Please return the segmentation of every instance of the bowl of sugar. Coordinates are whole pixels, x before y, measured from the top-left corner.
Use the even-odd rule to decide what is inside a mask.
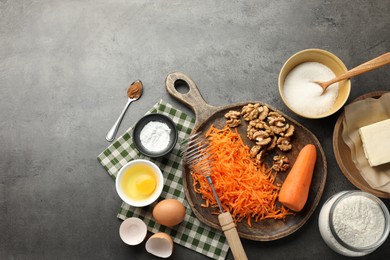
[[[152,113],[144,116],[136,123],[134,127],[132,136],[134,144],[138,151],[144,155],[149,157],[156,158],[161,157],[168,154],[173,149],[177,142],[178,136],[178,132],[175,124],[171,118],[163,114],[157,113]]]
[[[313,81],[327,81],[347,71],[345,64],[335,55],[327,51],[320,49],[307,49],[299,52],[290,57],[284,64],[279,74],[278,82],[279,92],[283,101],[288,108],[296,114],[302,117],[313,119],[325,118],[335,113],[344,106],[349,97],[351,85],[350,80],[345,80],[332,84],[323,94],[321,87]]]

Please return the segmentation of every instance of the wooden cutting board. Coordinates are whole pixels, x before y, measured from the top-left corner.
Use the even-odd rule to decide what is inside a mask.
[[[359,170],[355,165],[353,156],[349,147],[344,141],[342,135],[343,131],[343,127],[345,116],[345,112],[343,111],[336,122],[334,129],[333,136],[333,147],[336,160],[342,172],[349,181],[355,186],[361,190],[382,198],[390,198],[390,194],[373,188],[367,183],[361,174]],[[367,98],[380,98],[384,94],[389,92],[387,91],[377,91],[373,92],[367,93],[359,97],[352,101],[352,103],[358,101],[363,100]]]
[[[313,213],[321,198],[325,185],[327,173],[327,168],[325,154],[319,141],[309,130],[278,110],[266,104],[259,101],[250,101],[243,103],[239,103],[218,107],[207,104],[201,95],[196,85],[192,79],[186,75],[180,72],[175,72],[168,75],[166,79],[166,88],[169,94],[189,107],[195,114],[195,125],[192,133],[200,131],[206,132],[212,124],[218,128],[224,127],[226,120],[223,116],[231,110],[241,111],[242,107],[250,103],[259,103],[268,107],[272,110],[281,114],[285,117],[286,122],[295,126],[295,130],[292,142],[294,148],[290,151],[285,153],[289,160],[291,165],[294,163],[298,153],[305,145],[310,143],[315,145],[317,149],[317,160],[309,193],[308,201],[302,211],[293,215],[287,216],[286,221],[269,219],[256,222],[252,221],[252,227],[248,225],[246,221],[237,223],[237,229],[240,237],[253,240],[262,241],[269,241],[278,239],[290,235],[304,225]],[[211,213],[216,209],[200,207],[204,202],[200,195],[194,192],[193,188],[193,181],[190,172],[189,166],[183,161],[183,186],[186,197],[196,217],[202,222],[207,225],[217,229],[221,229],[216,215]],[[254,143],[246,138],[246,133],[247,121],[238,127],[238,131],[247,145],[251,147]],[[279,173],[276,179],[276,183],[282,183],[287,175],[287,173]],[[178,91],[179,86],[184,85],[188,88],[188,92],[184,93]],[[272,152],[266,157],[268,158],[267,165],[272,166]]]

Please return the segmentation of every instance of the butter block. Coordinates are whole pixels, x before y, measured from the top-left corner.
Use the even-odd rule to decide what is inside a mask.
[[[365,155],[371,167],[381,165],[390,162],[390,118],[373,124],[362,127],[358,130],[361,138]]]

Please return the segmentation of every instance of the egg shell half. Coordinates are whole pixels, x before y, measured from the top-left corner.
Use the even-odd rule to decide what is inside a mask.
[[[160,232],[151,236],[147,241],[145,245],[145,248],[147,252],[158,257],[164,258],[168,258],[172,254],[173,250],[173,243],[172,239],[168,234],[161,232]]]
[[[161,201],[154,207],[153,212],[153,216],[156,221],[160,224],[165,226],[170,227],[177,225],[183,221],[185,217],[186,211],[186,210],[183,204],[179,201],[175,199],[166,199]]]
[[[145,223],[140,219],[135,217],[131,217],[123,221],[121,225],[120,224],[119,234],[123,242],[129,245],[135,245],[139,244],[145,239],[147,232],[147,228]]]

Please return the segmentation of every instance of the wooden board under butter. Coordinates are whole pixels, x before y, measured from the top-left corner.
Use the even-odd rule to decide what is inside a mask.
[[[268,105],[258,101],[252,101],[219,107],[213,106],[206,103],[193,80],[185,74],[179,72],[175,72],[168,75],[166,79],[166,88],[169,94],[188,106],[195,114],[195,124],[193,132],[201,131],[206,132],[212,124],[221,129],[225,124],[225,120],[224,115],[231,110],[241,111],[242,107],[250,103],[260,103],[279,113],[285,117],[286,122],[295,126],[295,132],[291,142],[292,142],[294,149],[284,154],[288,157],[291,165],[294,163],[298,153],[305,145],[311,143],[315,145],[317,149],[317,160],[307,202],[303,210],[292,215],[287,216],[286,221],[269,219],[256,222],[252,221],[252,226],[249,226],[246,221],[237,222],[237,230],[240,237],[252,240],[263,241],[269,241],[278,239],[288,236],[303,226],[313,213],[319,202],[323,192],[325,185],[327,173],[327,168],[325,155],[320,143],[314,134],[294,120],[276,109]],[[199,194],[195,193],[193,189],[193,182],[188,165],[183,162],[183,186],[186,197],[195,215],[199,220],[207,225],[217,229],[221,229],[218,220],[217,215],[211,213],[216,211],[210,208],[205,208],[200,205],[204,202]],[[252,142],[246,138],[246,131],[247,123],[243,123],[237,128],[240,134],[250,147]],[[189,92],[185,93],[180,92],[175,88],[183,84],[187,86]],[[280,173],[275,182],[282,183],[288,173]],[[272,159],[272,151],[267,157]]]
[[[389,199],[390,198],[390,194],[373,188],[368,184],[361,174],[359,170],[356,166],[350,149],[343,139],[342,137],[343,127],[343,122],[345,119],[345,113],[343,110],[335,124],[333,135],[333,145],[335,157],[338,164],[342,172],[349,181],[360,190],[370,193],[378,197]],[[358,101],[363,100],[367,98],[380,98],[384,94],[389,92],[387,91],[375,91],[373,92],[367,93],[353,100],[352,103]]]

